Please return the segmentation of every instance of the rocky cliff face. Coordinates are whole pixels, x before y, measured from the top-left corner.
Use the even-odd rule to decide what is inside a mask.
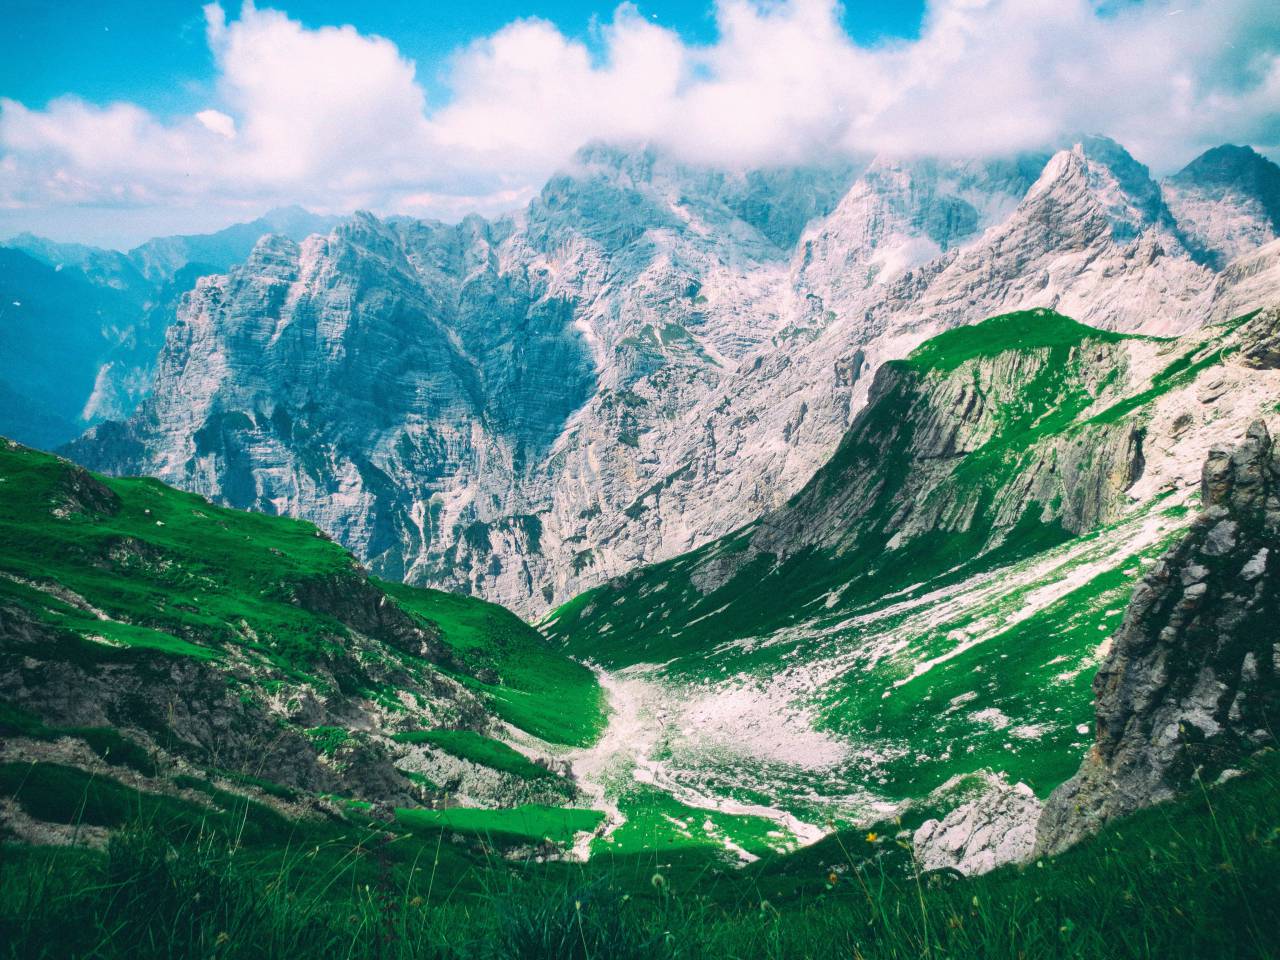
[[[1263,422],[1257,421],[1242,444],[1230,450],[1215,449],[1205,461],[1202,484],[1203,512],[1185,538],[1161,558],[1136,588],[1108,656],[1095,678],[1096,738],[1077,775],[1053,793],[1038,826],[1039,846],[1056,852],[1095,831],[1106,821],[1171,797],[1200,780],[1213,781],[1252,751],[1273,743],[1280,712],[1280,553],[1280,451]],[[1275,366],[1275,356],[1269,346],[1261,345],[1245,362]]]
[[[1269,268],[1220,275],[1196,258],[1148,171],[1112,142],[1093,137],[1053,155],[980,162],[878,159],[869,166],[731,174],[681,166],[653,152],[590,148],[519,216],[491,224],[472,218],[455,227],[361,217],[300,245],[268,240],[242,267],[202,283],[185,301],[159,364],[155,397],[125,426],[103,427],[74,447],[74,455],[104,469],[153,474],[232,504],[313,518],[385,575],[471,591],[533,614],[637,565],[678,555],[784,504],[832,453],[866,400],[875,369],[933,334],[1007,311],[1048,307],[1104,329],[1167,334],[1193,329],[1224,303],[1243,313],[1269,292]]]

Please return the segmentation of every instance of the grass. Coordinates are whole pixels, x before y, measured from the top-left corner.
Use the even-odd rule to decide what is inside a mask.
[[[289,823],[274,810],[247,798],[211,787],[202,781],[189,778],[176,784],[196,787],[213,801],[209,806],[174,796],[137,791],[106,774],[94,774],[77,768],[47,762],[27,763],[0,763],[0,796],[10,797],[32,818],[50,823],[115,828],[144,823],[148,829],[168,836],[183,837],[193,830],[205,827],[233,832],[246,842],[266,842],[274,836],[287,836]]]
[[[447,593],[380,581],[379,586],[409,613],[440,630],[442,639],[467,670],[464,683],[483,694],[496,714],[512,724],[549,742],[580,746],[591,745],[605,726],[603,693],[590,670],[551,648],[539,633],[502,606]]]
[[[544,842],[559,844],[571,843],[579,832],[594,830],[605,816],[600,811],[530,804],[509,809],[451,808],[442,810],[402,809],[396,812],[398,821],[410,827],[445,828],[452,831],[476,835],[503,844],[515,842]]]
[[[766,856],[789,848],[793,839],[781,830],[775,822],[759,816],[735,815],[686,806],[662,790],[637,783],[628,788],[617,803],[626,820],[607,837],[596,841],[592,852],[616,855],[657,851],[664,856],[691,851],[717,855],[730,851],[729,860],[739,850],[752,857]]]
[[[150,753],[113,727],[55,727],[44,724],[37,716],[12,704],[0,703],[0,735],[20,736],[49,741],[68,737],[82,741],[100,758],[109,763],[128,767],[146,776],[156,776],[156,765]]]
[[[905,363],[914,369],[950,372],[969,360],[993,356],[1013,350],[1028,350],[1078,347],[1084,341],[1112,343],[1130,339],[1130,335],[1090,327],[1050,310],[1036,309],[997,316],[976,324],[958,327],[933,337],[910,354]]]
[[[465,730],[420,730],[402,732],[393,735],[392,739],[403,743],[426,744],[436,747],[456,757],[529,780],[552,778],[556,776],[553,772],[535,763],[508,745],[481,734]]]
[[[0,569],[32,585],[56,584],[72,591],[102,614],[79,609],[47,591],[23,590],[11,580],[2,581],[6,596],[54,625],[86,637],[99,634],[112,643],[209,658],[227,643],[249,648],[288,670],[305,671],[343,631],[332,619],[298,608],[287,588],[294,581],[352,572],[352,557],[306,522],[222,509],[193,494],[182,493],[151,479],[95,479],[113,497],[100,508],[54,512],[68,498],[72,469],[45,454],[0,444],[0,544]],[[259,641],[246,640],[241,623],[251,623]]]
[[[942,623],[907,647],[908,656],[890,657],[866,667],[859,666],[825,689],[818,727],[853,737],[876,730],[876,740],[909,748],[883,762],[877,769],[881,791],[896,798],[921,797],[954,775],[987,770],[1003,770],[1013,782],[1024,781],[1043,797],[1073,773],[1092,729],[1091,685],[1100,642],[1119,626],[1142,557],[1155,558],[1168,543],[1167,537],[1136,556],[1121,555],[1079,586],[977,644],[951,655],[957,644],[950,636],[980,619],[1017,610],[1025,600],[1025,590],[1001,597],[997,609],[983,608],[956,621]],[[945,655],[925,673],[914,674],[913,666]]]
[[[974,878],[915,874],[909,854],[889,838],[843,833],[791,855],[773,855],[738,871],[707,858],[658,854],[601,857],[585,865],[504,860],[458,847],[435,822],[406,834],[386,829],[296,824],[292,835],[254,843],[236,839],[235,825],[206,819],[181,833],[135,819],[113,836],[106,850],[3,846],[0,876],[0,957],[290,957],[411,958],[638,958],[772,960],[975,958],[1259,958],[1273,956],[1280,941],[1280,759],[1272,752],[1255,757],[1242,776],[1137,814],[1060,856]]]
[[[80,640],[72,656],[95,660],[125,657],[130,649],[217,661],[231,649],[292,679],[330,691],[333,677],[348,690],[394,698],[394,690],[372,690],[367,674],[348,656],[348,627],[332,615],[296,602],[300,584],[357,581],[363,577],[353,557],[307,522],[221,508],[150,479],[121,479],[82,474],[103,502],[87,509],[58,510],[73,494],[74,469],[53,457],[0,440],[0,599]],[[374,582],[414,616],[437,627],[462,666],[459,678],[483,693],[503,718],[553,742],[590,743],[603,724],[600,691],[590,671],[548,647],[539,634],[503,608],[470,598]],[[385,654],[402,669],[418,675],[435,668],[388,647]],[[542,694],[550,687],[563,692],[553,709]]]

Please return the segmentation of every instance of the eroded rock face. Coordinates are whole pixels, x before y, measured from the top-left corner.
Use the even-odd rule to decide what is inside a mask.
[[[943,330],[1005,312],[1042,306],[1107,329],[1169,334],[1197,327],[1222,303],[1248,310],[1263,295],[1269,272],[1243,271],[1232,281],[1195,259],[1149,172],[1113,142],[1090,137],[1054,155],[984,161],[878,160],[866,169],[793,170],[741,175],[684,167],[655,153],[590,148],[518,216],[494,222],[470,218],[455,226],[358,216],[324,237],[264,239],[244,266],[200,282],[183,304],[160,359],[154,396],[126,426],[105,423],[73,448],[73,456],[101,470],[153,475],[232,505],[311,519],[384,576],[474,593],[534,615],[613,576],[699,547],[786,503],[832,455],[866,401],[877,368]]]
[[[1028,785],[1021,783],[1010,785],[1003,778],[986,774],[978,797],[956,807],[941,820],[929,819],[914,832],[912,843],[920,870],[953,869],[967,875],[982,874],[1004,864],[1025,862],[1035,853],[1036,823],[1044,807]]]
[[[1272,743],[1280,710],[1280,459],[1280,451],[1263,422],[1256,422],[1240,447],[1212,450],[1204,466],[1201,492],[1205,509],[1187,536],[1151,569],[1136,588],[1109,655],[1095,679],[1097,739],[1075,777],[1053,792],[1038,828],[1038,844],[1046,851],[1055,852],[1096,831],[1106,821],[1170,798],[1199,778],[1211,782],[1257,748]]]
[[[1243,348],[1241,352],[1241,360],[1246,366],[1256,369],[1280,369],[1280,307],[1272,307],[1263,311],[1249,323],[1242,332]]]

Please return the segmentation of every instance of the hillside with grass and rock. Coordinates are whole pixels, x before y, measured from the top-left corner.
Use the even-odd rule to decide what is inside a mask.
[[[5,441],[0,454],[0,699],[4,739],[0,752],[6,786],[4,828],[19,839],[91,837],[100,845],[119,818],[85,807],[87,826],[55,817],[52,826],[24,801],[35,790],[61,794],[59,811],[75,808],[75,785],[90,776],[97,790],[134,788],[200,810],[231,790],[291,818],[340,819],[353,803],[392,818],[398,808],[442,823],[479,814],[483,827],[530,821],[534,841],[571,842],[580,826],[590,829],[599,815],[571,809],[585,799],[554,752],[592,739],[604,718],[600,691],[590,671],[551,649],[536,632],[504,609],[476,600],[372,580],[349,554],[305,522],[229,511],[154,481],[104,479],[66,461]],[[557,690],[554,709],[544,699],[548,687]]]
[[[860,825],[914,809],[947,809],[986,792],[1033,811],[1075,770],[1094,733],[1090,686],[1120,624],[1133,585],[1190,526],[1200,505],[1201,466],[1212,449],[1275,415],[1280,382],[1273,349],[1280,314],[1268,309],[1174,339],[1099,331],[1045,310],[1008,315],[941,335],[879,371],[869,401],[833,457],[786,506],[701,549],[591,590],[548,615],[542,629],[576,655],[603,668],[601,680],[615,702],[627,704],[633,727],[613,787],[625,819],[628,806],[642,811],[655,784],[691,805],[774,819],[781,836],[809,840],[830,824]],[[694,816],[683,828],[686,838],[715,841]],[[1023,831],[1021,850],[1034,846],[1034,829]]]

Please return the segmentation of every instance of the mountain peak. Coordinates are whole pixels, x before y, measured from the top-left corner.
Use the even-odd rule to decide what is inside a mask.
[[[1209,185],[1232,186],[1248,188],[1253,192],[1269,192],[1280,197],[1280,167],[1247,145],[1224,144],[1205,151],[1168,179],[1172,183],[1183,185]]]
[[[1089,189],[1104,207],[1111,222],[1113,234],[1117,240],[1128,240],[1167,217],[1159,186],[1151,177],[1149,169],[1137,160],[1120,144],[1105,136],[1092,135],[1081,138],[1071,151],[1082,160]]]
[[[1090,137],[1077,141],[1072,147],[1059,150],[1047,163],[1039,178],[1027,194],[1024,204],[1038,205],[1047,201],[1057,206],[1075,206],[1080,204],[1096,208],[1106,217],[1113,240],[1123,244],[1133,240],[1149,228],[1168,218],[1158,186],[1150,177],[1147,168],[1132,158],[1123,148],[1106,138]]]
[[[1206,262],[1219,269],[1280,236],[1280,167],[1248,146],[1225,144],[1206,151],[1164,183],[1166,199],[1182,230]]]

